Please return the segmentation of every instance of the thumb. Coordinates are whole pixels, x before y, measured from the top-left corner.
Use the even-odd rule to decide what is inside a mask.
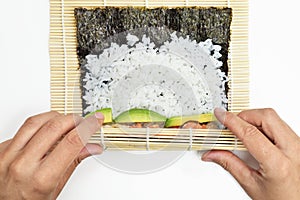
[[[102,153],[103,152],[103,148],[100,145],[96,144],[87,144],[81,151],[77,157],[69,167],[64,174],[57,187],[55,193],[55,197],[57,197],[63,188],[70,177],[73,173],[76,168],[84,159],[93,155],[97,155]]]
[[[202,155],[202,160],[204,161],[213,162],[221,166],[233,176],[239,183],[248,194],[252,192],[250,191],[255,191],[257,186],[256,179],[257,181],[256,176],[258,176],[257,171],[253,169],[243,162],[241,159],[231,152],[227,151],[219,150],[212,150],[214,151],[209,151]]]

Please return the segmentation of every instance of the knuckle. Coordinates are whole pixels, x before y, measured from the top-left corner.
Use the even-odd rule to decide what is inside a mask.
[[[241,111],[241,112],[237,114],[237,116],[245,121],[248,121],[248,119],[250,116],[249,117],[249,112],[251,112],[251,110],[245,110]]]
[[[38,172],[36,173],[35,173],[32,179],[33,183],[32,187],[34,191],[34,192],[43,193],[48,193],[54,189],[55,187],[51,180],[50,179],[48,175],[43,173]]]
[[[55,116],[60,116],[61,114],[57,111],[50,111],[49,113],[54,115]]]
[[[1,160],[0,165],[0,174],[3,174],[6,168],[6,166],[4,162],[3,163],[4,159],[5,161],[4,154],[0,154],[0,162]]]
[[[268,117],[272,117],[278,114],[277,113],[273,108],[266,108],[264,109],[263,110],[264,115],[267,119]]]
[[[72,119],[72,126],[77,126],[78,125],[83,121],[83,117],[80,116],[76,114],[67,114],[66,117]]]
[[[22,180],[26,174],[25,172],[24,174],[24,167],[23,162],[19,160],[16,160],[12,162],[8,168],[8,170],[10,174],[11,176],[12,174],[12,178],[13,176],[15,180]]]
[[[82,140],[81,139],[79,135],[75,132],[70,132],[66,137],[66,142],[71,145],[74,146],[74,145],[77,146],[83,146]]]
[[[24,124],[26,126],[30,128],[31,127],[39,126],[41,124],[41,120],[37,117],[34,116],[27,118]]]
[[[259,182],[260,182],[259,176],[257,176],[257,171],[255,170],[245,170],[245,172],[243,172],[243,177],[242,181],[239,182],[240,185],[244,188],[251,188]]]
[[[227,155],[223,157],[220,161],[220,165],[227,171],[231,173],[232,171],[232,167],[230,163],[231,160],[234,160],[235,156],[236,155],[229,153],[231,154],[225,154]]]
[[[83,117],[77,114],[68,114],[65,116],[73,117],[73,118],[76,123],[77,120],[80,121],[84,119]]]
[[[234,120],[234,119],[236,116],[232,113],[227,112],[224,119],[224,124],[231,124]]]
[[[74,160],[74,165],[75,167],[79,165],[82,161],[82,159],[78,157]]]
[[[277,179],[277,180],[281,180],[284,181],[291,176],[291,165],[289,161],[289,160],[284,159],[280,159],[280,161],[276,163],[281,163],[276,166],[276,170],[275,170],[270,169],[270,177],[273,177]]]
[[[246,137],[246,139],[254,137],[259,133],[257,128],[254,126],[250,125],[246,125],[243,129],[243,136],[244,140]]]
[[[295,142],[295,151],[293,152],[300,152],[300,138],[298,135],[297,138]],[[297,158],[299,158],[300,160],[300,158],[297,153]]]
[[[52,120],[48,122],[47,121],[46,129],[52,132],[58,132],[62,131],[62,129],[63,125],[61,121],[56,120]]]
[[[244,110],[240,112],[237,114],[237,116],[242,118],[246,116],[246,115],[249,110]]]
[[[221,167],[223,167],[226,171],[230,171],[230,167],[228,166],[230,166],[228,162],[225,160],[221,160],[220,163]]]

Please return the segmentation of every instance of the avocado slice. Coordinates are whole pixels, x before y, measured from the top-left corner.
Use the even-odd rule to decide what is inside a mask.
[[[211,113],[205,113],[207,114],[202,114],[186,116],[178,116],[172,117],[168,119],[167,120],[165,124],[166,129],[167,128],[172,127],[176,127],[180,126],[186,122],[189,121],[198,121],[200,123],[204,123],[214,121],[216,120],[215,116]]]
[[[86,117],[90,116],[98,112],[102,113],[104,117],[104,122],[102,123],[111,123],[113,121],[112,116],[112,109],[110,108],[102,108],[104,109],[100,109],[90,113],[85,116]]]
[[[135,109],[131,109],[120,114],[120,115],[116,117],[114,121],[117,123],[123,123],[142,122],[165,122],[167,118],[153,111],[145,109],[141,109],[133,108]]]

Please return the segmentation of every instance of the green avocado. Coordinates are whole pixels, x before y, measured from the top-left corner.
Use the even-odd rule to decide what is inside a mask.
[[[204,123],[209,122],[217,120],[216,119],[212,113],[205,113],[207,114],[202,114],[186,116],[178,116],[172,117],[166,120],[165,126],[166,128],[171,127],[177,127],[182,125],[188,121],[198,121],[200,123]]]
[[[135,109],[131,109],[120,114],[120,115],[116,117],[114,121],[117,123],[123,123],[142,122],[165,122],[167,118],[153,111],[145,109],[141,109],[133,108]]]
[[[111,123],[113,121],[112,116],[112,109],[110,108],[104,108],[102,109],[97,110],[93,112],[92,112],[85,116],[86,117],[90,116],[98,112],[102,113],[104,117],[104,122],[102,123]]]

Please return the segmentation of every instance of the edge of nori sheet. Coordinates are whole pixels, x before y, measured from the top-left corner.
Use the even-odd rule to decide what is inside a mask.
[[[148,9],[144,7],[106,7],[104,8],[87,9],[85,8],[75,8],[74,13],[76,21],[77,37],[77,54],[79,61],[81,76],[80,77],[82,98],[85,94],[85,90],[83,86],[85,84],[84,79],[86,72],[83,66],[87,63],[85,58],[89,53],[98,54],[104,48],[108,47],[112,37],[116,34],[124,33],[143,28],[152,27],[166,27],[172,31],[176,31],[183,36],[189,35],[190,38],[199,42],[208,39],[212,39],[213,43],[221,46],[222,48],[220,52],[222,56],[219,60],[223,62],[223,65],[220,69],[228,75],[228,51],[230,40],[230,29],[232,18],[232,9],[227,7],[220,8],[214,7],[188,7],[168,8],[164,7],[158,8]],[[84,114],[84,110],[87,106],[84,100],[82,99],[83,114]],[[225,87],[225,93],[228,94],[228,85],[226,82]]]

